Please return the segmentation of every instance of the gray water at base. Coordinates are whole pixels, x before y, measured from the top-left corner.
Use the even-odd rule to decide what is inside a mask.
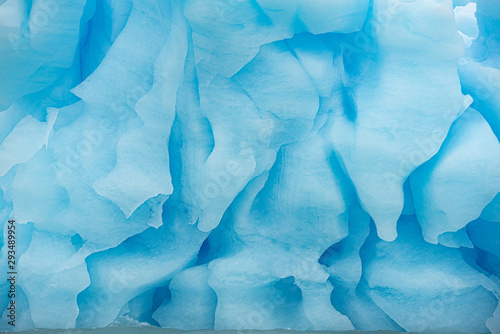
[[[392,331],[309,331],[305,332],[279,329],[275,330],[198,330],[186,331],[174,329],[144,326],[142,327],[111,327],[95,329],[42,329],[33,329],[24,331],[6,332],[5,333],[39,334],[396,334],[400,332]],[[421,332],[417,334],[450,334],[453,332]],[[453,334],[461,334],[455,331],[454,330]],[[409,334],[413,333],[405,333]]]

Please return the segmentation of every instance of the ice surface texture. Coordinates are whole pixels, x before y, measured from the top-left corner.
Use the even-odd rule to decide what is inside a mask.
[[[181,329],[247,329],[441,331],[500,334],[500,4],[499,0],[307,0],[0,0],[0,222],[17,219],[18,284],[16,329],[124,326],[143,324]],[[1,330],[11,329],[7,323],[7,252],[5,223],[1,240],[0,285]]]

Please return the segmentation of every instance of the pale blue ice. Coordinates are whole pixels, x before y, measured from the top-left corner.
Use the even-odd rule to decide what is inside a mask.
[[[0,330],[99,328],[109,326],[156,326],[181,330],[290,330],[500,333],[500,1],[493,0],[0,0],[0,223],[2,227],[0,270]],[[16,219],[16,326],[9,325],[8,226],[7,220]]]

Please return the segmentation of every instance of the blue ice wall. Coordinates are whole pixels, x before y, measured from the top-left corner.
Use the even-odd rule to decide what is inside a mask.
[[[2,226],[0,282],[0,330],[14,330],[8,323],[8,219],[16,219],[16,329],[153,325],[181,329],[249,329],[438,331],[500,334],[500,3],[496,0],[221,0],[0,0],[0,222]]]

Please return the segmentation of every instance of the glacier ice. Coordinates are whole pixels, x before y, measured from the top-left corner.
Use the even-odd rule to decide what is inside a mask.
[[[0,276],[0,330],[55,329],[148,325],[186,330],[212,329],[368,330],[500,333],[500,3],[496,0],[69,0],[0,0],[0,221],[2,225]],[[9,325],[8,222],[16,219],[16,327]]]
[[[431,159],[419,167],[410,177],[414,201],[425,238],[430,242],[437,243],[438,236],[446,232],[454,232],[466,226],[469,222],[478,218],[483,210],[494,198],[500,191],[500,144],[488,124],[480,114],[473,109],[468,109],[452,126],[445,142],[438,153]],[[472,185],[465,192],[461,186],[455,186],[456,179]],[[476,170],[481,174],[474,174]]]
[[[169,289],[171,292],[171,299],[165,299],[160,307],[154,312],[153,317],[162,327],[191,329],[210,328],[214,328],[215,313],[217,302],[217,295],[208,283],[210,272],[207,264],[195,266],[180,272],[172,279],[169,285]]]
[[[460,250],[441,246],[434,247],[423,241],[415,216],[405,216],[399,222],[398,238],[391,244],[378,239],[364,245],[371,259],[366,265],[366,278],[372,299],[385,313],[406,331],[416,332],[430,328],[441,331],[454,331],[475,332],[488,332],[485,323],[495,309],[497,302],[494,294],[491,290],[495,291],[486,277],[465,262]]]

